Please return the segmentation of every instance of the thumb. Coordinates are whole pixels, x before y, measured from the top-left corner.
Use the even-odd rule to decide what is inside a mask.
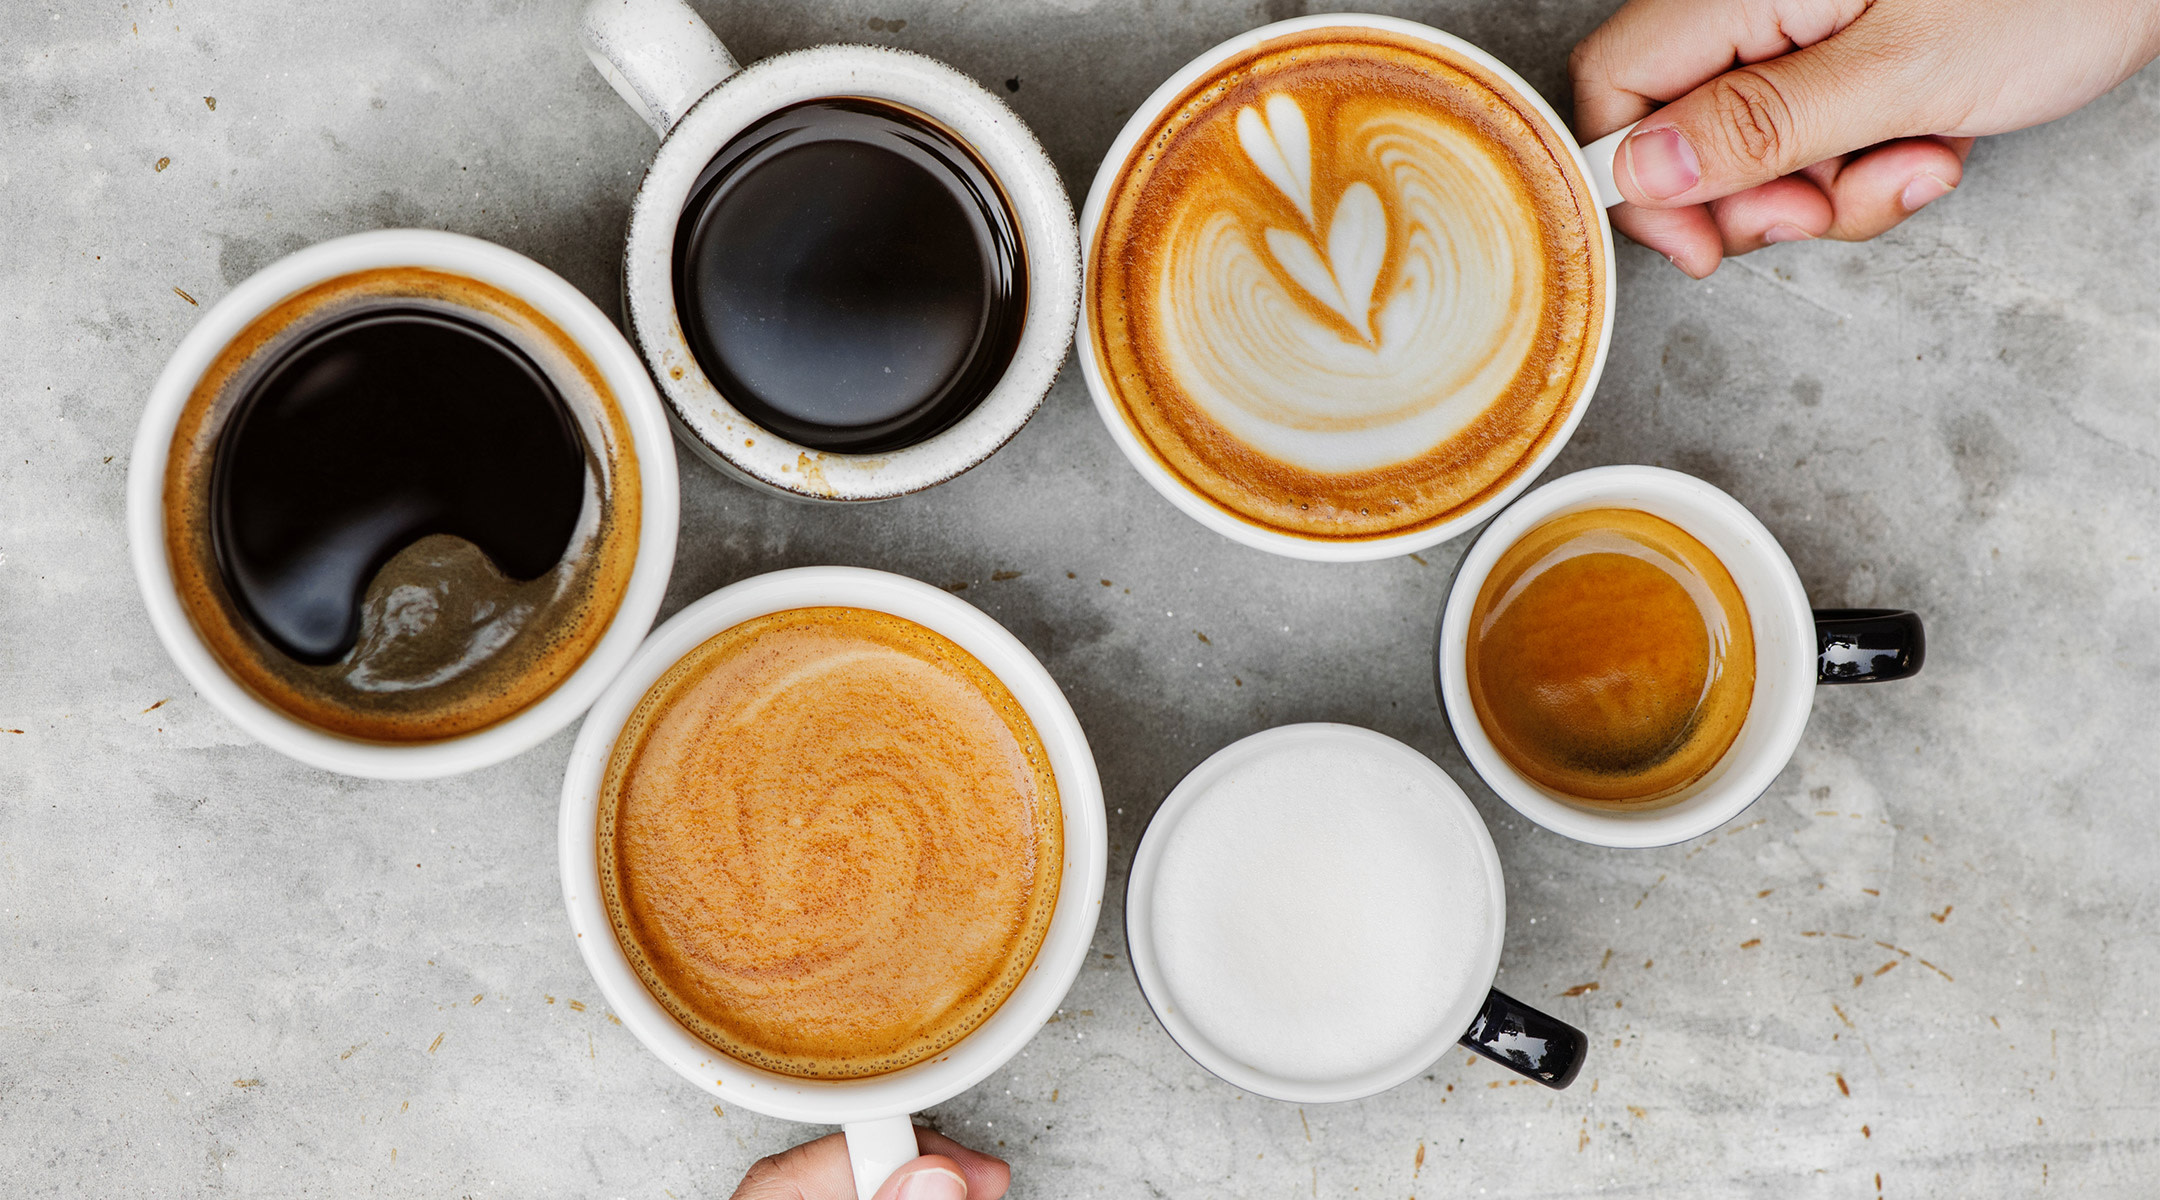
[[[921,1156],[897,1169],[877,1191],[875,1200],[966,1200],[969,1190],[959,1163],[942,1155],[931,1154]]]
[[[1720,199],[1846,152],[1923,131],[1915,98],[1928,94],[1922,57],[1900,47],[1892,22],[1862,18],[1832,37],[1781,57],[1737,68],[1700,86],[1645,118],[1617,151],[1614,177],[1627,201],[1647,208],[1673,208]]]

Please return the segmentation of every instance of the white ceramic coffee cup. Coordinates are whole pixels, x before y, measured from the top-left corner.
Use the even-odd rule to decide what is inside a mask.
[[[1274,727],[1225,746],[1193,769],[1170,793],[1151,819],[1130,869],[1126,901],[1126,933],[1131,964],[1146,1000],[1172,1039],[1202,1067],[1233,1085],[1262,1096],[1295,1104],[1353,1101],[1388,1090],[1416,1076],[1454,1046],[1461,1045],[1553,1088],[1570,1084],[1588,1052],[1583,1033],[1492,988],[1505,938],[1506,898],[1501,863],[1484,822],[1461,789],[1443,770],[1414,748],[1378,732],[1345,724],[1307,723]],[[1326,1079],[1289,1079],[1241,1060],[1209,1039],[1182,1011],[1169,984],[1154,933],[1156,891],[1167,851],[1189,810],[1227,776],[1261,759],[1272,761],[1309,752],[1381,761],[1420,780],[1433,802],[1454,810],[1457,827],[1470,831],[1470,848],[1487,900],[1460,992],[1449,999],[1427,1034],[1387,1064]],[[1316,794],[1312,802],[1324,805],[1329,798]]]
[[[1505,802],[1547,829],[1584,842],[1613,847],[1651,847],[1677,843],[1709,832],[1737,816],[1765,791],[1795,752],[1810,713],[1818,674],[1817,624],[1796,571],[1776,539],[1738,501],[1709,483],[1678,472],[1649,466],[1621,465],[1589,469],[1560,478],[1531,492],[1495,519],[1461,560],[1441,616],[1437,658],[1439,695],[1461,748],[1474,769]],[[1755,647],[1755,684],[1747,716],[1732,746],[1709,772],[1665,804],[1637,811],[1589,807],[1524,777],[1492,744],[1470,700],[1466,670],[1470,618],[1480,591],[1499,558],[1527,533],[1555,517],[1598,508],[1635,509],[1667,520],[1697,539],[1725,565],[1747,606]]]
[[[1460,38],[1422,24],[1391,17],[1332,13],[1295,18],[1254,29],[1227,40],[1191,61],[1159,86],[1134,112],[1102,160],[1082,211],[1080,227],[1089,272],[1095,271],[1093,246],[1104,212],[1130,154],[1164,112],[1219,65],[1266,42],[1289,35],[1333,28],[1379,30],[1430,43],[1478,64],[1512,89],[1523,113],[1536,115],[1569,151],[1575,167],[1600,200],[1597,234],[1607,268],[1604,311],[1599,314],[1596,347],[1584,386],[1562,426],[1508,486],[1450,520],[1402,534],[1351,541],[1305,538],[1242,520],[1189,487],[1156,458],[1125,419],[1104,380],[1083,304],[1077,335],[1079,364],[1101,419],[1131,465],[1173,505],[1211,529],[1244,544],[1289,557],[1320,561],[1365,561],[1409,553],[1442,542],[1472,528],[1522,493],[1567,443],[1591,400],[1604,366],[1611,336],[1615,295],[1612,232],[1604,208],[1622,201],[1612,178],[1612,162],[1626,129],[1583,148],[1539,93],[1498,59]]]
[[[912,579],[868,569],[828,566],[777,571],[730,585],[690,605],[657,629],[592,709],[570,757],[562,795],[559,844],[565,903],[581,954],[612,1009],[643,1044],[688,1080],[723,1100],[777,1118],[845,1127],[859,1197],[868,1199],[895,1168],[918,1155],[910,1114],[948,1099],[985,1078],[1014,1056],[1056,1010],[1087,956],[1099,914],[1108,853],[1101,786],[1083,730],[1055,681],[1026,648],[997,622],[957,597]],[[603,775],[625,722],[653,683],[691,650],[723,630],[764,614],[820,605],[858,607],[889,613],[931,628],[967,650],[1007,686],[1027,714],[1048,753],[1063,811],[1065,859],[1052,921],[1027,976],[988,1020],[937,1057],[894,1072],[851,1080],[815,1081],[768,1072],[720,1053],[675,1020],[647,991],[619,945],[599,886],[598,803]]]
[[[175,663],[196,691],[253,738],[303,763],[350,775],[389,779],[437,778],[491,765],[529,749],[576,719],[635,651],[657,614],[673,564],[680,512],[674,450],[657,394],[636,354],[606,315],[560,276],[521,254],[473,237],[428,230],[384,230],[339,237],[304,249],[266,266],[210,307],[180,343],[154,384],[136,435],[129,468],[127,524],[131,558],[152,626]],[[433,742],[381,743],[343,737],[301,722],[260,698],[229,675],[200,636],[176,592],[165,527],[164,487],[173,434],[200,377],[231,341],[270,308],[311,286],[360,271],[396,267],[428,268],[489,284],[529,304],[573,339],[601,372],[629,427],[641,497],[637,557],[626,591],[599,642],[569,676],[534,704],[482,730]]]
[[[956,477],[986,459],[1019,432],[1041,403],[1062,366],[1079,306],[1079,250],[1070,201],[1054,166],[1025,124],[993,93],[944,63],[902,50],[864,45],[829,45],[785,53],[742,69],[684,0],[593,0],[584,11],[583,37],[594,66],[664,139],[633,201],[623,268],[625,319],[666,400],[676,431],[690,448],[722,471],[759,488],[806,500],[881,500],[915,492]],[[929,117],[970,147],[1002,189],[1019,229],[1027,264],[1026,316],[1012,362],[988,395],[953,427],[899,451],[850,455],[813,449],[766,431],[728,402],[699,365],[677,315],[672,266],[678,221],[699,174],[717,152],[751,123],[789,105],[835,96],[884,100]]]

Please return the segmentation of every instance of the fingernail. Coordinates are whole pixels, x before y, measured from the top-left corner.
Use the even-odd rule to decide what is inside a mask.
[[[898,1200],[966,1200],[966,1182],[953,1172],[940,1168],[927,1168],[912,1173],[903,1181],[898,1193]]]
[[[1954,186],[1930,173],[1923,173],[1908,183],[1901,194],[1901,203],[1906,211],[1913,212],[1952,191]]]
[[[1764,233],[1765,243],[1773,244],[1805,240],[1812,240],[1814,236],[1794,224],[1782,222],[1773,226]]]
[[[1639,192],[1648,199],[1662,201],[1681,195],[1696,186],[1701,177],[1699,159],[1684,137],[1674,128],[1667,127],[1639,132],[1629,138],[1627,144],[1629,168]]]

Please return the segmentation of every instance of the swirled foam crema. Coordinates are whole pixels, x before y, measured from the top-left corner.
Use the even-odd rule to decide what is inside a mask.
[[[791,610],[753,619],[709,638],[653,685],[620,734],[600,794],[599,865],[604,898],[621,947],[649,991],[677,1019],[715,1048],[751,1065],[806,1078],[852,1078],[894,1071],[942,1052],[988,1019],[1028,972],[1055,910],[1063,864],[1062,810],[1048,756],[1030,720],[1005,685],[966,650],[932,630],[886,613],[839,607]]]

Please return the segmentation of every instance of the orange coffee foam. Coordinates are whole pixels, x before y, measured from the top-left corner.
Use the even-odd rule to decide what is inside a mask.
[[[1399,534],[1448,520],[1512,483],[1558,433],[1580,399],[1601,329],[1609,284],[1595,201],[1561,138],[1486,70],[1431,44],[1382,31],[1334,28],[1276,38],[1227,62],[1172,103],[1126,160],[1091,247],[1090,349],[1127,422],[1158,461],[1197,494],[1244,521],[1305,538],[1355,540]]]
[[[753,619],[708,639],[653,685],[620,734],[601,789],[599,862],[604,896],[622,948],[653,997],[697,1036],[737,1060],[793,1076],[845,1079],[893,1071],[943,1052],[989,1018],[1028,972],[1054,912],[1063,864],[1063,822],[1056,783],[1036,729],[1005,685],[964,649],[936,632],[887,613],[839,607],[791,610]]]
[[[1561,516],[1533,529],[1503,554],[1482,586],[1470,622],[1466,680],[1480,723],[1504,757],[1528,778],[1589,805],[1641,808],[1671,799],[1714,767],[1738,736],[1751,704],[1755,674],[1754,642],[1748,608],[1729,572],[1708,548],[1674,524],[1636,509],[1598,509]]]
[[[475,279],[419,268],[362,271],[309,287],[263,313],[225,347],[198,381],[176,425],[164,483],[165,533],[177,593],[195,628],[226,672],[270,706],[319,729],[352,738],[385,742],[432,741],[474,732],[513,716],[545,696],[582,663],[607,630],[635,567],[641,512],[639,472],[626,419],[598,367],[569,335],[525,301]],[[394,557],[367,587],[359,642],[341,661],[317,667],[299,663],[271,644],[239,609],[225,586],[212,541],[209,498],[218,437],[251,382],[300,337],[355,308],[388,302],[435,308],[502,333],[538,364],[564,398],[588,447],[585,512],[560,566],[524,584],[506,579],[473,544],[444,534],[423,538]],[[391,610],[418,597],[435,607],[439,637],[398,638]]]

